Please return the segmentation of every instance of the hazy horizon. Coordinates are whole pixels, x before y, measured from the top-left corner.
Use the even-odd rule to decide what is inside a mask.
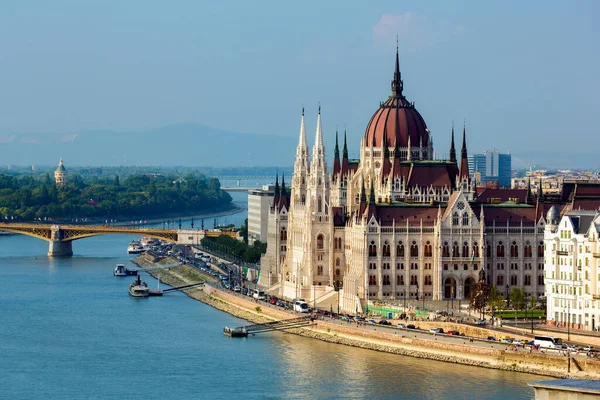
[[[76,142],[77,136],[113,131],[112,146],[119,149],[120,135],[131,132],[142,133],[180,125],[202,125],[209,132],[223,131],[239,135],[266,135],[282,139],[281,152],[272,164],[292,164],[302,105],[306,110],[308,142],[312,147],[318,102],[321,106],[327,156],[332,157],[335,131],[347,129],[350,155],[358,153],[359,143],[370,117],[390,92],[397,35],[406,99],[413,101],[432,132],[436,154],[448,153],[451,124],[460,131],[466,121],[469,154],[492,148],[511,153],[518,165],[546,165],[556,159],[557,167],[596,168],[593,151],[599,135],[594,119],[600,101],[595,94],[600,88],[598,43],[599,29],[594,20],[600,7],[594,0],[571,3],[552,1],[477,3],[464,1],[403,4],[389,0],[372,4],[360,2],[303,2],[302,6],[269,1],[253,4],[237,1],[220,4],[187,0],[168,5],[137,0],[127,1],[83,2],[60,0],[51,2],[7,0],[0,5],[1,80],[4,94],[0,99],[0,164],[9,164],[1,159],[17,156],[26,164],[39,163],[32,157],[45,141],[34,136],[55,132],[63,143]],[[126,151],[154,154],[165,146],[139,142],[139,149],[125,149],[105,157],[112,166],[122,162]],[[85,147],[61,150],[59,146],[45,149],[54,161],[62,154],[75,165],[80,152],[93,152]],[[250,144],[243,152],[264,156]]]

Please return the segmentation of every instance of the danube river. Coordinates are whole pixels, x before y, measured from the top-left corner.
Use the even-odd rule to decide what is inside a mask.
[[[170,293],[161,298],[134,299],[128,296],[127,287],[132,278],[118,278],[111,276],[115,264],[123,262],[132,267],[126,248],[132,237],[115,235],[78,240],[73,245],[74,257],[62,259],[47,259],[47,242],[24,236],[0,236],[0,391],[5,399],[155,399],[222,398],[235,399],[290,398],[455,399],[474,398],[497,399],[525,399],[534,397],[526,382],[542,378],[536,376],[470,367],[410,358],[326,343],[291,335],[271,333],[243,339],[228,338],[221,333],[224,326],[240,326],[245,322],[195,301],[180,293]],[[245,219],[244,214],[226,217],[233,223]],[[145,277],[151,287],[157,283],[150,277]]]

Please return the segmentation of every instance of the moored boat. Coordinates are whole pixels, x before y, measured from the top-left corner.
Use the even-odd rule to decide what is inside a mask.
[[[117,264],[114,270],[113,275],[116,276],[137,276],[139,271],[135,270],[130,270],[126,268],[123,264]]]
[[[133,297],[148,297],[149,295],[149,289],[146,283],[142,281],[141,280],[140,276],[138,275],[137,279],[130,284],[129,289],[129,294]]]
[[[145,252],[146,250],[141,244],[139,241],[133,241],[128,245],[128,249],[127,250],[128,254],[139,254]]]

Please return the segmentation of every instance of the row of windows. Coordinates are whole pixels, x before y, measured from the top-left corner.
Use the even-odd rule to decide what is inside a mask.
[[[391,284],[391,279],[390,275],[382,275],[382,285],[386,286]],[[418,275],[411,275],[410,278],[409,284],[414,286],[418,286]],[[369,275],[368,280],[370,285],[377,285],[377,275]],[[405,285],[404,276],[400,275],[396,277],[396,285]],[[432,276],[427,274],[424,278],[424,285],[432,285]]]
[[[459,265],[454,263],[453,268],[456,271],[460,270],[459,269]],[[467,264],[465,264],[464,263],[463,268],[464,271],[468,271],[469,268]],[[444,264],[443,267],[444,270],[449,270],[449,266],[448,264]],[[478,270],[478,264],[474,264],[473,266],[473,270]]]
[[[496,277],[496,286],[500,287],[504,285],[505,284],[503,275],[500,275]],[[524,286],[528,286],[532,285],[532,276],[530,275],[525,275],[523,284]],[[510,285],[515,286],[519,284],[518,281],[518,276],[516,275],[512,275],[509,277],[510,281]],[[542,275],[538,275],[537,278],[537,284],[540,285],[544,285],[544,276]]]

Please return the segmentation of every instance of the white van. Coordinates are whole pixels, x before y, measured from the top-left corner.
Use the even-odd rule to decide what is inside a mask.
[[[307,303],[304,300],[300,299],[296,299],[294,302],[294,311],[296,312],[303,313],[307,313],[309,312],[309,308]]]
[[[265,292],[261,290],[255,289],[253,292],[253,293],[252,297],[259,300],[266,300],[266,296]]]

